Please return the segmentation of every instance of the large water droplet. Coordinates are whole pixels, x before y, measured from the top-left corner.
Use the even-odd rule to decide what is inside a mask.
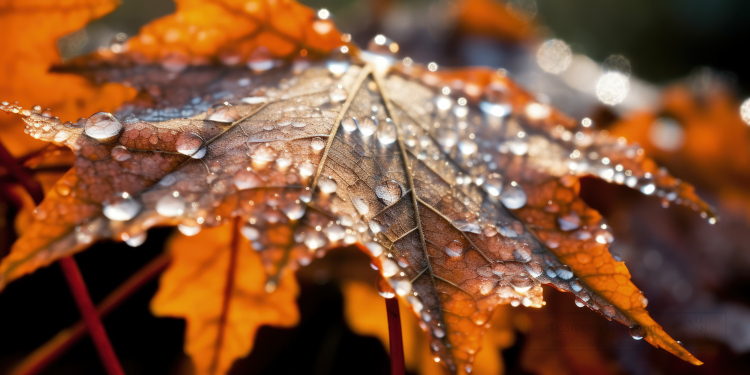
[[[375,191],[376,195],[382,203],[388,206],[394,204],[401,198],[402,194],[402,189],[400,185],[395,180],[391,180],[380,184],[376,186]]]
[[[184,213],[186,204],[185,200],[182,197],[175,193],[176,194],[168,194],[164,196],[158,200],[155,208],[158,213],[163,216],[168,217],[176,217],[181,215]]]
[[[255,160],[263,162],[270,162],[276,160],[278,155],[275,149],[267,144],[263,144],[255,149],[251,157]]]
[[[493,173],[488,176],[484,182],[485,189],[490,195],[494,196],[498,196],[501,194],[503,185],[502,180],[502,175],[495,173]]]
[[[122,193],[117,195],[114,199],[104,202],[103,209],[103,214],[109,219],[115,221],[128,221],[135,217],[140,211],[142,207],[140,203],[127,193]]]
[[[211,121],[227,123],[231,123],[239,119],[239,114],[236,108],[229,104],[222,104],[224,105],[219,105],[212,108],[207,112],[208,116],[207,119]]]
[[[526,194],[523,188],[519,185],[513,182],[503,190],[500,195],[502,203],[509,209],[517,209],[522,207],[526,204],[527,198]]]
[[[381,260],[381,271],[383,276],[386,277],[391,277],[397,274],[400,270],[396,262],[390,259],[386,258],[385,258]]]
[[[103,112],[99,112],[89,117],[84,126],[84,131],[88,136],[98,140],[101,142],[110,142],[116,139],[117,136],[122,132],[123,128],[122,124],[111,113]]]
[[[345,131],[350,133],[354,131],[358,128],[358,123],[355,117],[348,117],[343,119],[342,118],[341,125]]]
[[[133,247],[137,247],[141,245],[145,242],[147,236],[146,232],[142,232],[131,236],[129,236],[125,239],[125,243],[130,246]]]
[[[252,53],[246,65],[251,69],[256,72],[261,72],[269,70],[273,68],[275,64],[269,51],[266,47],[260,46]]]
[[[640,340],[644,338],[645,334],[645,331],[642,326],[638,325],[633,325],[635,326],[630,327],[630,333],[631,337],[636,340]]]
[[[376,131],[378,126],[377,119],[371,117],[367,117],[358,122],[358,126],[359,130],[364,137],[368,137],[372,135]]]
[[[248,224],[247,224],[242,227],[240,231],[243,236],[250,241],[257,241],[260,237],[260,231],[254,227]]]
[[[456,240],[450,240],[444,247],[444,252],[450,257],[456,257],[460,256],[463,252],[463,245],[460,241]]]
[[[557,219],[559,226],[562,231],[571,231],[576,229],[580,226],[581,222],[580,216],[574,211],[571,211],[570,213]]]
[[[565,265],[561,265],[561,266],[556,267],[554,271],[556,275],[563,279],[563,280],[567,280],[571,279],[574,275],[572,271],[569,266]]]
[[[318,183],[321,191],[326,194],[331,194],[335,192],[337,190],[338,186],[335,180],[328,178],[321,178]]]
[[[329,95],[330,97],[331,102],[341,102],[346,100],[348,96],[348,95],[347,91],[341,88],[336,88],[331,91]]]
[[[314,172],[315,172],[314,167],[311,163],[307,162],[304,162],[299,165],[299,171],[300,175],[304,177],[308,177],[312,176]]]
[[[475,220],[458,220],[453,222],[453,225],[458,229],[462,231],[467,232],[478,234],[483,233],[477,221]]]
[[[347,58],[343,57],[338,58],[334,57],[327,61],[326,65],[331,74],[336,77],[340,77],[345,74],[348,69],[350,64]]]
[[[192,225],[178,224],[177,228],[183,235],[188,236],[193,236],[198,234],[201,230],[201,226],[199,225]]]
[[[283,209],[284,212],[290,220],[297,220],[303,217],[306,211],[306,206],[302,204],[298,204],[293,202],[287,206]]]
[[[185,133],[181,133],[178,137],[176,141],[176,149],[179,153],[190,156],[195,159],[201,159],[206,153],[206,149],[207,148],[203,147],[204,141],[199,135],[192,132]]]
[[[326,141],[319,137],[317,137],[312,139],[311,143],[311,147],[315,150],[319,151],[324,149],[326,145]]]
[[[391,121],[386,121],[386,123],[379,129],[377,134],[378,140],[381,144],[386,145],[391,144],[396,141],[397,137],[397,130],[395,124]]]
[[[378,278],[377,285],[378,293],[383,297],[387,299],[390,299],[395,297],[395,291],[385,278]]]
[[[242,169],[233,175],[233,181],[237,189],[241,190],[250,189],[262,186],[263,182],[254,172],[246,169]]]

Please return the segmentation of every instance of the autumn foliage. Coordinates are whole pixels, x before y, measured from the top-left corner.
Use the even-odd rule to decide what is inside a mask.
[[[29,174],[46,192],[38,206],[16,186],[21,212],[17,217],[18,239],[0,263],[0,287],[102,240],[124,241],[135,247],[143,243],[148,229],[160,226],[179,227],[164,249],[170,261],[150,306],[153,315],[186,320],[185,349],[197,374],[227,374],[233,363],[251,352],[257,330],[262,325],[289,327],[300,321],[296,305],[299,287],[292,272],[335,248],[355,244],[364,249],[381,275],[381,293],[400,302],[406,368],[426,375],[437,372],[495,374],[504,371],[500,351],[514,344],[516,330],[529,329],[512,307],[544,307],[542,284],[574,295],[576,304],[629,327],[632,335],[695,365],[703,364],[653,320],[646,310],[648,300],[633,283],[627,266],[608,251],[614,237],[600,214],[580,198],[580,178],[590,176],[643,191],[674,195],[678,202],[715,221],[714,213],[690,186],[661,169],[647,155],[660,152],[647,144],[645,150],[572,119],[534,97],[499,71],[484,68],[434,69],[400,62],[389,54],[361,51],[325,17],[293,1],[178,0],[176,13],[153,21],[117,50],[105,50],[62,64],[55,46],[56,39],[115,9],[115,1],[77,1],[60,8],[55,2],[36,4],[43,17],[19,0],[0,13],[0,20],[27,43],[14,43],[0,51],[0,68],[14,78],[0,82],[0,96],[19,102],[2,104],[2,141],[14,157],[24,159],[18,179]],[[530,39],[532,24],[491,1],[461,1],[462,29],[513,41]],[[385,308],[373,284],[349,279],[342,283],[347,321],[355,332],[388,342]],[[609,131],[637,140],[654,115],[644,114],[625,119]],[[724,104],[712,102],[704,113],[684,115],[696,121],[687,139],[697,139],[706,121]],[[693,107],[677,88],[665,95],[666,107],[688,114]],[[608,364],[597,352],[591,352],[586,365],[576,360],[568,367],[606,373]],[[54,160],[70,170],[45,174],[40,169]],[[528,367],[545,372],[531,353],[522,358]],[[502,15],[500,26],[482,15]],[[685,149],[685,157],[694,156],[701,147]],[[565,362],[563,349],[550,361]],[[744,163],[727,166],[740,175]]]

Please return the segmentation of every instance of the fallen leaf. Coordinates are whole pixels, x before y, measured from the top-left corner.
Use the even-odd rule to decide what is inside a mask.
[[[252,348],[257,329],[262,325],[269,325],[285,327],[296,325],[299,319],[296,303],[299,288],[291,272],[284,275],[274,293],[267,293],[265,289],[266,281],[263,271],[260,256],[241,235],[241,227],[237,223],[207,229],[192,237],[177,234],[167,243],[167,249],[173,258],[170,266],[161,277],[158,291],[151,303],[151,309],[155,316],[182,318],[186,320],[185,351],[192,360],[197,374],[226,374],[234,361],[249,354]]]
[[[476,34],[496,38],[507,41],[516,42],[528,40],[535,35],[534,30],[534,26],[529,19],[524,17],[508,8],[508,4],[494,0],[463,0],[457,2],[458,26],[460,30],[472,34]]]
[[[275,63],[245,66],[171,66],[169,55],[153,65],[130,65],[132,55],[123,54],[124,64],[89,68],[87,74],[108,81],[121,81],[142,90],[139,98],[114,113],[96,113],[84,124],[63,123],[44,114],[14,105],[2,105],[1,110],[23,114],[31,136],[69,146],[78,155],[73,168],[57,183],[37,209],[35,220],[0,265],[0,286],[103,238],[120,239],[136,247],[145,240],[146,229],[160,225],[176,225],[187,235],[237,219],[243,222],[240,231],[257,251],[268,252],[266,290],[274,291],[285,267],[304,263],[333,247],[356,243],[364,244],[401,299],[406,301],[431,335],[432,355],[452,372],[470,372],[493,311],[502,304],[542,307],[542,283],[573,293],[589,307],[636,330],[643,330],[647,340],[696,365],[701,363],[669,337],[645,312],[644,301],[629,279],[626,268],[594,241],[610,232],[596,233],[593,242],[566,234],[584,223],[598,223],[599,216],[576,199],[577,176],[594,175],[650,193],[675,194],[682,203],[711,216],[708,206],[696,197],[691,188],[660,169],[636,147],[572,120],[523,91],[504,75],[482,69],[435,73],[436,67],[404,66],[378,48],[389,44],[382,40],[366,53],[344,46],[320,63],[301,58],[272,70]],[[560,203],[558,212],[543,207],[545,196]],[[548,240],[555,235],[563,238],[556,248]],[[523,224],[510,210],[519,211]]]

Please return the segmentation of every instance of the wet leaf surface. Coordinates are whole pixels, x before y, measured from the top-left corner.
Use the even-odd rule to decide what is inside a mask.
[[[189,271],[209,255],[231,264],[249,243],[261,255],[267,275],[263,288],[270,294],[285,285],[286,268],[304,265],[333,247],[362,243],[399,297],[410,306],[430,335],[431,355],[452,372],[470,372],[493,313],[499,305],[542,307],[542,283],[575,294],[578,303],[629,326],[637,335],[695,365],[701,363],[664,332],[645,312],[646,299],[630,281],[629,271],[606,250],[613,237],[599,215],[578,198],[578,177],[590,175],[657,195],[699,211],[710,220],[716,219],[690,186],[672,177],[645,156],[640,148],[596,130],[589,121],[574,121],[529,95],[502,74],[483,69],[447,71],[396,62],[393,56],[382,51],[391,42],[375,39],[371,52],[339,47],[325,60],[290,59],[313,42],[304,35],[270,25],[272,33],[297,38],[287,52],[273,52],[268,42],[255,40],[257,25],[242,30],[255,51],[267,51],[227,62],[218,48],[171,53],[182,45],[179,38],[170,36],[170,26],[179,31],[191,12],[226,12],[227,3],[204,2],[199,8],[181,7],[177,16],[156,21],[130,44],[131,51],[119,56],[105,53],[73,68],[97,81],[120,82],[140,90],[138,97],[113,113],[99,112],[84,121],[64,123],[40,110],[2,103],[1,110],[21,114],[32,137],[69,147],[77,155],[72,169],[57,182],[34,213],[34,219],[0,266],[0,286],[108,237],[138,247],[145,239],[149,227],[177,226],[184,235],[202,235],[202,231],[234,230],[233,244],[243,235],[242,246],[185,256],[185,264],[166,277]],[[235,324],[225,308],[190,317],[187,306],[200,301],[177,299],[177,307],[162,314],[186,316],[191,323],[219,317],[218,327],[199,334],[188,329],[188,352],[224,343],[221,320]],[[228,369],[233,359],[250,350],[244,341],[225,353],[214,350],[211,358],[193,355],[196,366],[210,373]],[[211,278],[214,289],[232,284],[237,264]],[[158,55],[142,43],[152,33],[167,55]],[[215,16],[204,31],[220,30]],[[163,298],[162,290],[153,307],[160,314]],[[230,38],[215,45],[236,45],[238,40]],[[223,306],[236,303],[224,293]],[[286,10],[300,7],[286,2]],[[313,16],[305,9],[303,20]]]

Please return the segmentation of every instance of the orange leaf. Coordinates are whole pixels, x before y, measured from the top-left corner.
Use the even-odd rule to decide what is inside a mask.
[[[50,67],[61,62],[57,46],[57,39],[79,29],[92,20],[111,12],[118,4],[118,0],[74,0],[62,2],[54,0],[27,1],[23,0],[5,0],[0,5],[0,22],[3,26],[3,37],[5,41],[0,49],[0,69],[3,73],[3,78],[0,82],[0,100],[18,101],[21,106],[28,107],[39,104],[49,108],[62,119],[75,121],[77,116],[102,110],[113,110],[125,101],[134,98],[135,90],[115,83],[96,85],[79,76],[47,72]],[[43,147],[44,143],[36,141],[23,134],[23,122],[17,118],[2,116],[0,120],[0,137],[6,140],[14,138],[14,142],[4,142],[12,154],[17,156]]]
[[[533,24],[522,16],[510,10],[507,5],[502,2],[495,0],[463,0],[457,2],[458,12],[458,26],[465,31],[509,41],[521,41],[529,39],[533,36]]]
[[[343,284],[342,289],[344,296],[344,312],[347,323],[354,332],[361,335],[373,336],[379,339],[388,350],[389,338],[385,306],[383,299],[372,285],[351,281]],[[504,373],[502,359],[499,354],[501,350],[512,345],[515,339],[510,320],[511,315],[508,306],[499,306],[489,323],[491,327],[482,338],[481,350],[477,354],[470,374],[489,375],[496,375]],[[405,361],[407,369],[422,374],[437,374],[443,371],[442,366],[434,361],[434,357],[430,351],[430,336],[421,329],[419,324],[420,320],[413,314],[409,313],[410,308],[402,302],[400,304]]]
[[[193,237],[178,234],[169,241],[167,247],[173,259],[171,264],[160,280],[159,289],[150,306],[156,316],[183,318],[187,321],[185,351],[192,358],[197,374],[226,374],[235,360],[248,355],[252,348],[256,331],[262,324],[286,327],[296,325],[300,317],[295,304],[299,289],[292,273],[285,273],[273,294],[265,291],[265,278],[260,257],[240,234],[236,222],[205,230]]]

